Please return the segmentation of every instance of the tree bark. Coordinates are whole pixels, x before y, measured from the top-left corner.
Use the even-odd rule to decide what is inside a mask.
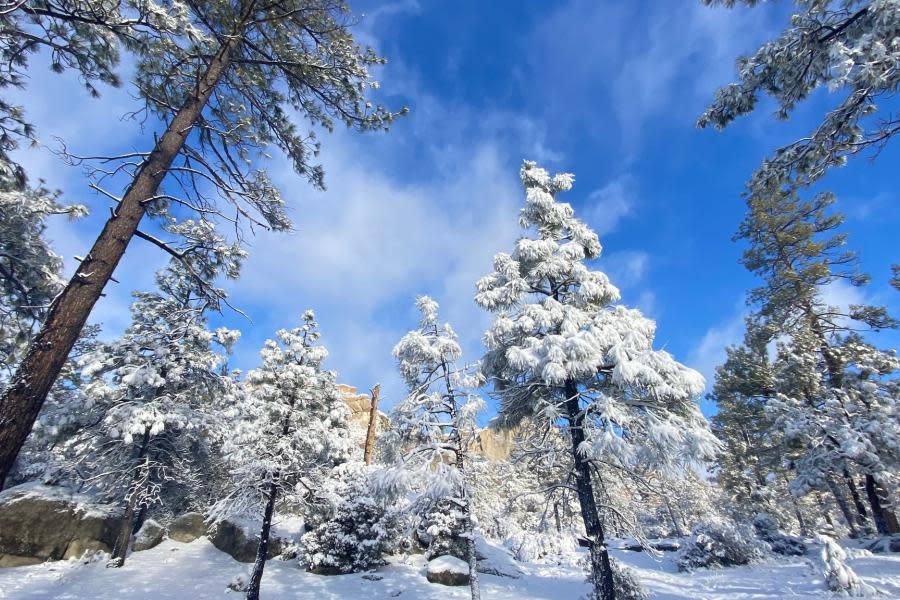
[[[256,558],[250,579],[246,596],[247,600],[259,600],[261,581],[268,552],[268,548],[271,524],[277,493],[277,485],[274,480],[270,486],[269,495],[265,509]]]
[[[878,535],[891,535],[896,533],[900,533],[898,526],[896,515],[886,506],[887,502],[887,495],[872,475],[866,473],[865,480],[865,488],[866,494],[873,512],[873,517]]]
[[[140,492],[149,477],[147,461],[147,449],[150,437],[149,428],[145,430],[137,457],[137,465],[134,472],[126,504],[126,508],[112,552],[111,559],[108,566],[117,567],[123,567],[134,531],[135,511]]]
[[[857,522],[860,528],[866,533],[871,531],[868,519],[868,515],[864,504],[862,501],[855,482],[849,471],[845,469],[843,475],[850,491],[855,510],[856,510]]]
[[[445,383],[452,427],[451,439],[455,444],[456,466],[464,485],[462,492],[462,508],[464,525],[467,537],[467,559],[470,571],[470,592],[472,600],[480,600],[480,584],[478,580],[476,542],[474,524],[471,514],[471,499],[469,494],[465,460],[466,450],[459,422],[455,391],[451,381],[450,371],[446,361],[442,359],[441,363],[443,379]],[[373,407],[377,396],[377,385],[373,392]],[[437,335],[436,325],[435,334]],[[370,419],[370,428],[372,427]]]
[[[845,498],[830,476],[826,477],[828,485],[839,507],[850,530],[852,539],[860,536],[854,519]]]
[[[567,380],[564,388],[567,399],[565,404],[569,429],[572,442],[572,453],[574,461],[574,470],[577,494],[581,513],[589,546],[593,589],[596,600],[615,600],[615,591],[611,565],[592,485],[588,461],[581,455],[579,448],[585,439],[583,427],[584,416],[581,411],[576,383]]]
[[[372,395],[367,432],[364,449],[364,462],[367,466],[371,464],[374,456],[374,450],[377,432],[378,404],[380,387],[377,383],[372,390]]]
[[[16,459],[48,394],[105,286],[112,276],[145,213],[145,203],[156,195],[162,181],[185,142],[217,84],[231,62],[232,54],[243,38],[243,31],[257,1],[250,0],[237,35],[229,36],[213,57],[193,93],[179,110],[140,169],[91,249],[59,296],[55,299],[41,328],[30,345],[11,382],[0,400],[0,490]]]

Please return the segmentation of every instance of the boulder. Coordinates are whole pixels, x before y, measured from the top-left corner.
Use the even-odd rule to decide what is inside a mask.
[[[0,492],[0,566],[17,566],[81,556],[86,552],[111,551],[121,524],[121,510],[117,507],[101,504],[92,497],[74,492],[68,488],[31,482]]]
[[[485,574],[516,579],[521,578],[523,574],[514,560],[507,550],[501,547],[493,544],[480,537],[476,537],[476,552],[477,564],[476,568],[477,572]]]
[[[149,519],[144,522],[139,531],[135,534],[132,546],[132,551],[141,551],[150,549],[160,544],[164,538],[166,533],[166,529],[153,519]]]
[[[867,546],[866,549],[874,553],[900,552],[900,535],[895,535],[893,536],[887,536],[879,538],[874,541]]]
[[[258,529],[253,529],[252,525],[229,519],[224,519],[212,527],[209,532],[210,541],[218,549],[228,554],[240,562],[251,563],[255,561],[258,547]],[[280,538],[270,535],[267,556],[268,560],[283,553],[284,544]]]
[[[191,542],[206,534],[207,528],[203,515],[197,512],[190,512],[182,515],[175,519],[169,526],[169,538],[175,541],[187,543]]]
[[[464,561],[452,555],[443,555],[429,561],[427,569],[426,577],[429,582],[450,586],[460,586],[469,584],[469,565]]]

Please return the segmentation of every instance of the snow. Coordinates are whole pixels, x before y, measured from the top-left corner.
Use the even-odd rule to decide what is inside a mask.
[[[20,567],[0,569],[0,597],[4,600],[112,600],[126,597],[130,600],[239,600],[242,596],[226,589],[235,576],[248,574],[252,565],[239,563],[214,548],[204,537],[185,545],[169,540],[150,550],[134,553],[121,569],[107,569],[102,560],[86,564],[75,560]],[[813,548],[807,557],[773,560],[753,566],[679,573],[669,553],[657,560],[646,553],[611,549],[612,556],[635,572],[655,600],[773,600],[787,598],[828,598],[821,563],[817,560],[818,548]],[[269,561],[262,583],[263,599],[288,598],[326,600],[364,597],[368,600],[469,598],[468,587],[452,588],[426,582],[427,563],[421,555],[390,558],[390,564],[374,573],[333,576],[313,575],[302,570],[295,562]],[[480,578],[484,599],[509,600],[552,600],[578,597],[588,592],[583,571],[578,566],[516,563],[522,575],[519,579],[482,574]],[[900,598],[900,555],[875,555],[849,546],[847,563],[860,577],[884,593],[884,598]]]
[[[469,565],[461,559],[451,555],[443,555],[429,561],[427,569],[428,573],[450,573],[467,575],[469,572]]]

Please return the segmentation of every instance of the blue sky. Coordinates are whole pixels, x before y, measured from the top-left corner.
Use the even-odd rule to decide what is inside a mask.
[[[722,133],[696,129],[693,124],[718,85],[732,81],[734,59],[777,32],[785,22],[784,5],[767,5],[751,10],[710,9],[692,0],[644,2],[357,2],[352,6],[364,16],[356,30],[358,38],[379,50],[390,62],[377,73],[383,101],[412,110],[389,134],[353,134],[342,130],[322,137],[327,192],[313,191],[278,155],[266,166],[288,200],[297,231],[290,235],[260,235],[253,240],[241,280],[227,285],[233,302],[251,316],[252,323],[231,312],[212,320],[244,331],[231,363],[244,370],[256,366],[259,347],[277,328],[294,326],[305,308],[315,308],[331,356],[326,364],[345,382],[366,389],[380,381],[387,407],[404,394],[390,351],[401,335],[417,323],[412,299],[421,292],[432,295],[459,334],[470,361],[481,355],[480,337],[491,319],[472,302],[475,280],[490,271],[493,253],[510,250],[519,232],[516,220],[522,196],[517,176],[522,159],[534,159],[550,170],[575,172],[577,184],[564,198],[600,233],[605,252],[598,264],[623,289],[623,302],[641,308],[658,322],[657,344],[710,378],[727,345],[741,340],[744,291],[756,282],[738,263],[742,247],[730,240],[745,209],[739,195],[750,173],[771,150],[808,132],[834,97],[818,93],[787,122],[774,120],[770,103]],[[29,89],[14,98],[26,106],[44,146],[22,150],[18,156],[33,176],[63,190],[66,200],[88,204],[94,215],[79,222],[53,221],[49,234],[71,270],[74,255],[84,255],[101,225],[108,204],[88,189],[80,169],[64,165],[49,151],[60,137],[73,151],[88,154],[148,148],[152,133],[118,117],[135,107],[128,88],[104,90],[100,100],[88,98],[74,76],[53,74],[39,57],[31,65]],[[874,283],[866,289],[834,288],[827,292],[836,304],[867,300],[888,305],[898,314],[900,295],[887,286],[890,262],[900,262],[893,235],[900,223],[896,189],[897,148],[889,146],[875,163],[860,157],[822,183],[838,195],[840,208],[847,212],[851,246],[859,251]],[[166,261],[159,251],[134,239],[112,285],[92,316],[111,338],[128,325],[129,292],[153,286],[153,271]],[[880,343],[896,347],[896,334],[881,336]]]

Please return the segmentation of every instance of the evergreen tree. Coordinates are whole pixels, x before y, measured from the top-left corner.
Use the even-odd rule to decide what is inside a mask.
[[[703,377],[675,361],[668,353],[652,349],[655,324],[635,310],[618,305],[619,292],[602,272],[590,270],[584,261],[598,259],[601,249],[597,235],[575,217],[571,205],[556,201],[555,195],[571,188],[573,176],[565,174],[552,176],[527,160],[520,172],[527,196],[519,223],[537,236],[519,239],[512,254],[500,253],[494,258],[494,272],[478,281],[477,304],[498,314],[484,338],[487,349],[482,368],[500,401],[499,419],[512,426],[527,417],[548,425],[563,427],[571,440],[572,476],[590,549],[593,590],[598,599],[610,600],[615,597],[613,577],[592,483],[591,460],[602,459],[630,469],[639,464],[662,467],[708,457],[716,446],[695,400],[704,387]]]
[[[321,493],[332,468],[350,459],[355,449],[348,423],[349,411],[335,386],[335,373],[322,369],[322,363],[329,353],[317,342],[320,336],[313,311],[306,310],[301,327],[276,332],[280,343],[268,339],[261,353],[262,365],[248,373],[232,432],[225,441],[224,451],[232,468],[232,491],[213,511],[213,518],[217,519],[233,514],[262,516],[262,525],[256,559],[249,583],[247,599],[259,599],[261,579],[267,556],[270,531],[276,505],[288,503],[306,505],[322,502]]]
[[[440,325],[437,316],[438,304],[428,296],[420,296],[415,303],[421,313],[420,327],[404,336],[394,349],[401,373],[409,389],[409,394],[394,410],[393,419],[399,446],[403,455],[401,468],[410,473],[422,495],[416,509],[431,520],[426,527],[432,540],[429,550],[430,557],[452,553],[455,537],[465,541],[464,557],[468,560],[472,600],[480,599],[477,571],[470,465],[473,458],[470,449],[475,428],[475,414],[484,407],[481,399],[467,391],[478,384],[478,379],[455,365],[461,357],[461,350],[455,333],[449,324]]]
[[[786,29],[751,54],[740,58],[737,65],[739,81],[719,89],[712,104],[699,119],[698,125],[724,128],[737,118],[754,110],[762,93],[771,96],[778,104],[778,118],[787,119],[797,106],[820,88],[828,88],[837,100],[809,135],[776,150],[751,177],[749,193],[755,198],[807,186],[822,177],[828,169],[845,164],[848,158],[868,149],[876,152],[889,142],[900,129],[900,121],[891,112],[880,116],[879,111],[895,94],[900,78],[896,65],[900,55],[896,39],[900,25],[900,7],[892,0],[797,0]],[[759,0],[702,0],[706,4],[719,4],[729,7],[739,4],[757,5]]]
[[[209,431],[215,428],[215,415],[211,409],[215,398],[230,394],[233,386],[228,377],[219,373],[225,358],[212,349],[214,343],[228,351],[238,336],[237,332],[221,329],[213,333],[207,330],[201,302],[191,295],[192,286],[179,264],[175,262],[157,276],[160,292],[137,292],[132,307],[132,323],[120,338],[85,355],[82,360],[83,375],[92,379],[84,391],[97,417],[96,425],[81,429],[68,443],[82,477],[87,484],[111,497],[124,498],[125,512],[121,530],[114,546],[111,564],[119,567],[126,558],[132,534],[138,527],[137,518],[149,506],[159,501],[164,487],[173,482],[184,485],[204,477],[191,457],[208,449]]]
[[[8,417],[0,427],[0,479],[2,483],[79,334],[132,237],[136,236],[183,260],[183,251],[137,228],[145,216],[172,204],[208,223],[217,221],[232,223],[241,238],[241,224],[281,231],[291,228],[280,194],[257,163],[273,144],[287,155],[295,171],[317,187],[323,187],[323,169],[310,162],[319,149],[313,137],[299,132],[292,112],[305,116],[311,124],[330,131],[338,121],[361,131],[387,128],[398,113],[371,104],[368,95],[375,85],[368,68],[385,62],[370,49],[359,48],[348,31],[348,8],[339,0],[249,0],[226,2],[148,4],[143,1],[122,5],[126,17],[146,12],[151,16],[147,26],[128,29],[129,46],[136,59],[135,87],[144,105],[136,114],[157,119],[166,125],[151,150],[104,158],[94,172],[101,178],[111,172],[132,178],[122,197],[101,187],[97,180],[92,186],[115,202],[115,210],[68,285],[60,293],[0,401],[0,410]],[[31,10],[39,25],[53,39],[45,13]]]
[[[0,388],[8,381],[34,333],[44,318],[51,303],[64,285],[61,277],[62,259],[53,252],[46,238],[47,219],[54,215],[82,216],[87,210],[81,205],[64,205],[58,201],[58,195],[50,192],[41,186],[31,187],[14,175],[6,179],[0,172]]]
[[[771,339],[776,339],[776,358],[773,364],[773,386],[764,408],[789,445],[796,447],[796,475],[791,485],[795,493],[802,495],[816,489],[831,488],[852,530],[866,512],[853,478],[854,471],[861,471],[873,492],[869,499],[878,530],[884,534],[896,527],[896,521],[884,505],[887,499],[885,489],[896,473],[897,425],[893,377],[898,365],[894,352],[881,351],[864,342],[859,333],[898,326],[883,307],[867,305],[831,306],[824,300],[823,291],[828,285],[865,285],[869,278],[858,270],[856,254],[845,249],[846,236],[836,232],[844,218],[831,210],[835,198],[826,192],[805,201],[792,191],[760,198],[749,197],[749,209],[738,234],[749,243],[742,262],[763,280],[763,285],[751,291],[748,298]],[[835,479],[847,484],[857,515],[849,508],[836,487]]]

